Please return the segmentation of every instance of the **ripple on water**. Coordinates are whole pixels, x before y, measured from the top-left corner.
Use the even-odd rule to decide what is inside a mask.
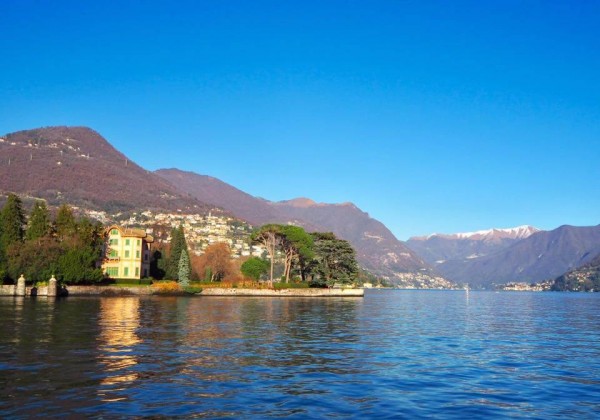
[[[406,417],[410,418],[521,417],[599,417],[600,405],[600,294],[508,293],[415,291],[379,291],[367,294],[364,299],[150,298],[70,298],[58,301],[0,300],[0,318],[6,321],[0,326],[0,417],[44,415],[156,416],[233,417]]]

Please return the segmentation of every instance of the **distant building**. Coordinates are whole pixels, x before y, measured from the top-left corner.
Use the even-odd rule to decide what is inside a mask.
[[[118,278],[139,279],[144,277],[148,277],[150,266],[150,244],[154,242],[154,238],[142,229],[123,228],[117,225],[113,225],[105,229],[105,249],[104,258],[102,264],[102,269],[105,274],[112,278]]]

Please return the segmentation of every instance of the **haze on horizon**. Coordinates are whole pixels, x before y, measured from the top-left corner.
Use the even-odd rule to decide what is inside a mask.
[[[137,163],[149,170],[174,167],[213,176],[249,193],[275,201],[307,196],[318,202],[352,202],[387,225],[400,239],[433,233],[448,233],[528,225],[550,230],[562,224],[593,225],[600,223],[600,25],[600,2],[522,2],[334,1],[178,2],[176,6],[166,1],[85,3],[71,0],[54,4],[32,1],[4,0],[0,5],[1,48],[0,83],[0,134],[43,126],[80,125],[91,127]]]

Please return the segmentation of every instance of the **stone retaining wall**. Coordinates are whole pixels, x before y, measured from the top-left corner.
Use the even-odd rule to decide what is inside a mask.
[[[13,296],[15,295],[15,291],[16,285],[0,285],[0,296]]]
[[[107,286],[67,286],[68,296],[122,296],[133,295],[137,296],[142,295],[152,295],[155,289],[149,286],[147,287],[129,287]]]
[[[252,289],[230,288],[204,288],[201,294],[203,296],[262,296],[285,297],[364,297],[364,289],[319,289],[315,288],[297,289],[283,289],[279,290],[265,289]]]
[[[204,288],[199,296],[258,296],[281,297],[360,297],[364,296],[364,289],[284,289],[278,290],[264,289],[220,288]],[[127,287],[105,286],[80,286],[72,285],[67,287],[69,296],[145,296],[155,294],[156,290],[152,286],[144,287]],[[16,285],[0,285],[0,296],[15,296],[16,292]],[[40,296],[48,296],[48,287],[40,287],[35,290],[35,295]],[[26,295],[31,296],[33,287],[26,287]]]
[[[25,288],[25,295],[28,296],[34,295],[41,296],[46,296],[48,288],[45,286],[36,288],[29,286]],[[17,285],[0,285],[0,296],[17,296]]]

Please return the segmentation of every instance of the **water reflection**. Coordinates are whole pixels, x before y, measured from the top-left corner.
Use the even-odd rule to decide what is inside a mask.
[[[112,297],[110,298],[102,298],[100,302],[100,311],[98,321],[100,332],[98,339],[98,360],[103,369],[104,376],[101,380],[98,395],[103,397],[104,401],[117,401],[127,399],[121,395],[114,395],[114,392],[124,390],[139,377],[134,368],[139,362],[134,347],[141,342],[137,334],[137,330],[140,326],[140,316],[139,312],[140,302],[139,298],[127,297]]]

